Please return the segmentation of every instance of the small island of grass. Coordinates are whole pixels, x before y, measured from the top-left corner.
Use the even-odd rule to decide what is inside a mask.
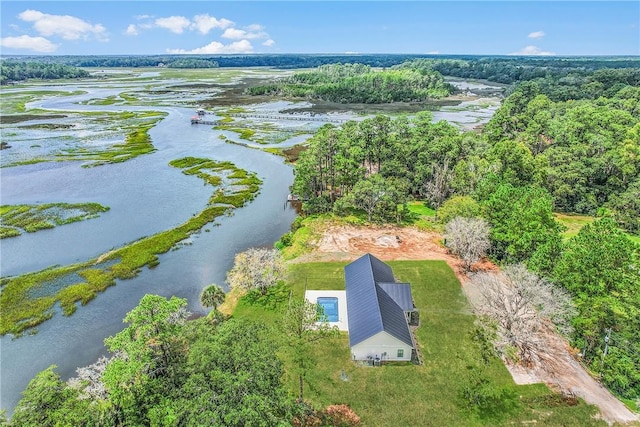
[[[20,236],[24,232],[32,233],[40,230],[53,228],[57,226],[68,224],[98,217],[100,214],[110,209],[97,203],[79,203],[75,204],[65,203],[49,203],[47,204],[25,205],[6,205],[0,206],[0,238],[4,238]]]
[[[187,157],[170,162],[171,166],[182,169],[185,174],[198,176],[208,185],[215,187],[208,204],[203,210],[178,227],[149,236],[85,262],[61,267],[55,267],[15,277],[3,277],[0,283],[0,310],[3,314],[0,320],[0,335],[11,334],[18,336],[53,316],[55,304],[59,303],[65,315],[71,315],[76,309],[76,302],[86,304],[109,286],[115,285],[116,278],[121,280],[135,277],[143,267],[153,268],[159,264],[158,255],[165,253],[218,217],[244,205],[254,199],[262,182],[255,174],[238,168],[232,162],[218,162],[203,158]]]

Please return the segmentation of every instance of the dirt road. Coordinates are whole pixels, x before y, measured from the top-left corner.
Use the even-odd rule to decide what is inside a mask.
[[[422,231],[414,228],[385,226],[379,227],[361,227],[346,225],[331,225],[322,231],[312,246],[312,252],[297,258],[296,262],[324,261],[347,261],[355,259],[365,253],[369,253],[383,260],[444,260],[455,272],[471,305],[478,305],[478,292],[468,279],[460,260],[448,253],[447,249],[441,244],[441,236],[436,233]],[[639,425],[640,418],[626,407],[594,379],[588,373],[572,356],[568,344],[556,334],[550,332],[546,335],[548,353],[540,365],[529,368],[517,366],[507,366],[517,384],[542,382],[559,391],[572,393],[599,408],[601,417],[610,424],[616,422],[624,424]],[[476,264],[473,269],[485,271],[497,270],[496,266],[488,262]]]

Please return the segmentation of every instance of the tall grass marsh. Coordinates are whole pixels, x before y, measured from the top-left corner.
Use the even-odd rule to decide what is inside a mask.
[[[0,234],[0,238],[20,236],[23,232],[35,232],[41,230],[98,217],[102,212],[106,212],[110,209],[97,203],[78,203],[74,204],[66,203],[46,203],[48,204],[26,205],[6,205],[0,206],[0,224],[2,231]]]
[[[59,303],[64,315],[71,315],[76,309],[77,303],[86,304],[110,286],[116,285],[116,281],[135,277],[143,267],[152,268],[159,264],[159,255],[168,252],[180,242],[221,216],[227,214],[251,201],[260,189],[261,181],[255,174],[240,169],[230,162],[218,162],[203,158],[187,157],[170,162],[171,166],[182,169],[183,173],[196,176],[214,188],[210,203],[199,213],[175,228],[146,237],[114,250],[88,261],[67,266],[49,268],[44,270],[19,276],[2,278],[0,298],[0,335],[11,334],[17,336],[54,316],[55,304]],[[8,207],[2,207],[2,213],[8,211]]]

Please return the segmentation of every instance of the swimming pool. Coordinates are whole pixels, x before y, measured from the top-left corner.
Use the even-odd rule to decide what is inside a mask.
[[[339,322],[338,303],[338,298],[334,297],[318,297],[317,302],[318,306],[322,308],[324,317],[322,320],[326,320],[328,322]]]

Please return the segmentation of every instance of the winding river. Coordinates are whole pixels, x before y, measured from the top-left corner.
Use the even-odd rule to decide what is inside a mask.
[[[144,269],[136,278],[119,282],[85,306],[80,306],[72,317],[64,317],[59,313],[38,327],[38,333],[17,339],[6,336],[0,338],[0,406],[10,413],[20,397],[20,393],[35,374],[53,364],[64,379],[74,375],[77,367],[90,364],[106,351],[102,340],[122,330],[124,315],[136,306],[141,297],[148,293],[187,298],[191,312],[204,313],[198,298],[202,288],[211,283],[223,284],[226,272],[232,266],[234,254],[250,247],[269,246],[288,230],[296,214],[284,203],[293,177],[291,167],[284,164],[282,158],[261,151],[223,142],[209,126],[192,126],[189,119],[193,114],[193,108],[148,108],[165,111],[169,115],[149,132],[157,152],[121,163],[83,169],[80,162],[47,163],[0,169],[2,204],[18,204],[56,202],[96,202],[112,208],[98,218],[2,240],[0,265],[3,276],[16,275],[58,264],[63,265],[86,260],[138,239],[179,225],[205,207],[211,192],[197,177],[183,175],[178,169],[167,166],[169,161],[186,156],[194,156],[231,161],[241,168],[256,172],[263,182],[260,193],[253,202],[235,212],[232,216],[220,218],[174,250],[160,256],[160,265],[152,270]],[[67,110],[122,110],[122,107],[95,107],[79,105],[79,101],[119,93],[121,88],[107,89],[101,88],[81,96],[55,98],[37,103],[40,108]]]

